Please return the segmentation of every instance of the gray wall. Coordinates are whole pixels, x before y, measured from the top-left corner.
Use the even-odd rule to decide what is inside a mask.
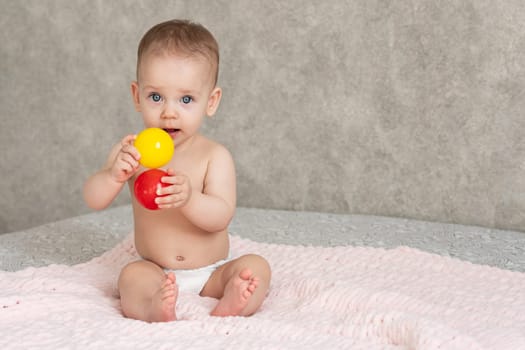
[[[204,1],[22,1],[0,0],[0,93],[1,117],[0,146],[0,232],[7,232],[87,212],[80,195],[85,178],[102,164],[110,146],[124,135],[142,129],[140,117],[133,109],[128,86],[134,75],[136,46],[143,32],[157,22],[171,18],[191,18],[206,25],[218,37],[222,54],[220,82],[225,94],[217,116],[207,124],[203,132],[229,146],[235,158],[238,172],[239,206],[385,215],[525,230],[525,118],[525,1],[461,0],[248,1],[238,0]],[[116,204],[127,203],[130,194],[122,193]]]

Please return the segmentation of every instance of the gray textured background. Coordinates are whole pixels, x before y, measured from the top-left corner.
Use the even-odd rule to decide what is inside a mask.
[[[84,179],[101,165],[111,145],[124,135],[142,129],[141,118],[133,109],[128,83],[134,78],[136,46],[141,36],[153,23],[172,18],[191,18],[206,25],[215,35],[221,47],[221,70],[219,83],[225,92],[217,116],[206,125],[204,132],[229,147],[237,163],[240,206],[396,216],[525,231],[525,92],[525,2],[521,0],[495,1],[491,0],[453,1],[438,0],[270,1],[122,1],[20,1],[0,0],[0,100],[2,124],[0,134],[0,232],[12,231],[88,212],[80,196]],[[130,197],[124,192],[115,204],[124,204]]]

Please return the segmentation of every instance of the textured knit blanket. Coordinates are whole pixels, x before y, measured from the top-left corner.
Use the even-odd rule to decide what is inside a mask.
[[[0,271],[0,348],[41,349],[79,348],[84,349],[171,349],[175,348],[204,349],[500,349],[525,349],[525,274],[481,266],[404,247],[389,250],[373,248],[349,247],[322,248],[258,243],[231,236],[233,256],[251,252],[266,256],[273,269],[272,285],[267,298],[259,312],[250,318],[236,317],[217,318],[207,315],[217,300],[181,293],[177,305],[178,322],[152,324],[123,318],[115,285],[121,266],[138,258],[130,236],[112,250],[86,263],[74,266],[55,265],[12,272]]]

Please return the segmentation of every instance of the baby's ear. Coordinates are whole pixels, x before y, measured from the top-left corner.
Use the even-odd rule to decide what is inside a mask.
[[[135,108],[137,112],[141,112],[140,104],[139,91],[138,81],[133,81],[131,84],[131,92]]]
[[[207,116],[212,117],[215,113],[217,110],[221,100],[222,92],[221,88],[217,87],[215,87],[213,91],[211,93],[208,100],[208,103],[206,111]]]

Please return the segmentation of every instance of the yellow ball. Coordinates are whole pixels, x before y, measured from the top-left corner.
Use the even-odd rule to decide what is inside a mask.
[[[140,162],[144,167],[151,168],[158,168],[167,164],[172,158],[174,151],[174,145],[171,136],[163,130],[159,128],[147,128],[140,132],[135,139],[134,145],[141,155]]]

